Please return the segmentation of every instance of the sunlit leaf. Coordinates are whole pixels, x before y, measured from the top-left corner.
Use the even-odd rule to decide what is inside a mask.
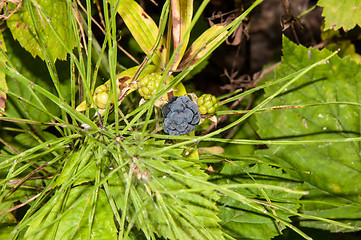
[[[0,90],[0,110],[5,111],[5,105],[7,97],[6,98],[6,93]],[[1,71],[0,72],[0,86],[1,86],[5,89],[3,90],[7,90],[6,77],[5,73]],[[2,32],[0,32],[0,51],[2,52],[6,52],[6,47]],[[4,61],[6,61],[2,55],[0,55],[0,61],[6,62]],[[2,116],[1,112],[0,115],[1,116]]]
[[[80,239],[116,239],[117,233],[112,214],[109,214],[111,211],[108,200],[103,190],[99,190],[98,193],[93,224],[89,226],[89,214],[92,207],[90,198],[91,199],[95,193],[90,191],[89,187],[83,186],[78,186],[69,190],[70,192],[68,198],[63,194],[64,198],[58,199],[56,198],[62,195],[57,194],[44,205],[34,216],[25,235],[25,239]],[[61,212],[65,212],[65,214],[61,214]],[[90,227],[92,231],[88,231]]]
[[[325,29],[337,29],[342,28],[345,30],[349,30],[353,28],[357,25],[361,24],[361,0],[346,0],[342,1],[336,0],[319,0],[317,4],[323,8],[323,12],[322,14],[325,18]]]
[[[24,0],[19,11],[12,15],[6,22],[12,33],[14,38],[29,52],[31,53],[33,57],[39,56],[44,61],[44,57],[39,40],[43,41],[44,46],[50,54],[51,60],[55,61],[56,59],[65,60],[68,53],[59,40],[54,34],[52,27],[53,27],[69,50],[72,49],[75,45],[74,35],[73,35],[70,22],[68,18],[68,4],[66,0],[55,0],[51,1],[43,0],[38,0],[37,2],[41,8],[41,9],[31,4],[32,11],[35,16],[35,23],[34,23],[28,8],[28,4]],[[45,11],[49,17],[45,19],[41,12],[41,11]],[[35,29],[37,30],[39,34],[39,38],[37,36]],[[13,10],[15,9],[15,5],[11,4]]]
[[[127,221],[135,221],[135,226],[143,231],[147,237],[154,233],[160,236],[171,239],[195,239],[199,240],[204,239],[223,239],[222,233],[218,224],[219,219],[217,216],[218,210],[215,204],[216,195],[211,191],[203,188],[205,187],[196,180],[205,181],[208,177],[198,166],[190,160],[185,161],[180,159],[172,160],[173,157],[179,157],[183,152],[175,149],[163,152],[160,156],[151,157],[143,154],[137,158],[133,158],[133,163],[138,167],[134,168],[134,174],[132,179],[134,188],[131,188],[127,205]],[[125,190],[128,182],[120,174],[110,180],[112,187],[112,194],[116,201],[118,206],[122,207],[125,203]],[[154,142],[154,140],[149,140],[141,148],[145,150],[149,149],[162,148],[164,145],[164,141]],[[199,189],[199,190],[187,192],[193,188]]]

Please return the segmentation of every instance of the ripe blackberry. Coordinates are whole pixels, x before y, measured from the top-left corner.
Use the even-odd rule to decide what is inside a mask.
[[[204,94],[198,99],[197,103],[198,103],[199,112],[202,114],[214,114],[218,105],[216,98],[216,97],[210,94]]]
[[[163,119],[164,131],[170,135],[184,135],[188,134],[194,130],[200,119],[200,114],[199,114],[197,105],[192,101],[190,100],[188,96],[181,96],[179,97],[174,97],[170,99],[168,103],[165,104],[162,108],[162,110],[164,117]]]

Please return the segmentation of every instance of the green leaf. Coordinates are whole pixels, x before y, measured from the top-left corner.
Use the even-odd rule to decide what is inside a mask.
[[[158,37],[159,30],[156,24],[153,20],[143,9],[136,1],[132,0],[123,0],[119,1],[119,5],[118,12],[121,17],[135,39],[144,52],[145,52],[147,55],[156,43],[157,35]],[[165,56],[166,51],[165,46],[162,41],[159,47],[155,52],[155,55],[153,59],[154,64],[158,66],[165,66]],[[110,1],[114,6],[114,0]]]
[[[42,122],[49,121],[49,116],[39,109],[46,109],[52,114],[58,116],[60,115],[60,108],[47,98],[40,94],[36,95],[32,89],[23,85],[20,81],[13,77],[7,75],[7,82],[9,91],[15,95],[8,94],[8,98],[6,108],[6,112],[12,117],[36,120]],[[22,48],[11,36],[9,31],[3,32],[7,48],[7,55],[10,60],[13,67],[21,74],[29,79],[34,83],[53,93],[56,93],[54,86],[45,63],[39,59],[33,59],[31,55]],[[65,99],[70,99],[69,68],[69,63],[58,61],[56,65],[59,74],[59,78],[63,79],[61,85],[62,92]],[[34,104],[37,108],[20,100],[24,99]],[[2,72],[1,66],[0,68],[0,72]]]
[[[200,181],[206,181],[208,177],[191,159],[183,160],[180,158],[182,150],[172,150],[164,151],[161,155],[151,157],[146,154],[147,150],[164,147],[164,141],[154,142],[154,139],[146,142],[142,147],[145,153],[139,152],[139,157],[132,157],[132,168],[125,170],[126,175],[118,174],[109,180],[111,187],[111,192],[117,204],[121,209],[122,213],[126,215],[127,222],[134,223],[137,228],[142,230],[146,236],[150,238],[155,234],[170,239],[213,239],[217,240],[223,239],[222,233],[218,223],[220,219],[216,216],[219,212],[215,204],[216,196],[212,190],[207,190]],[[128,197],[126,190],[129,184],[131,184]],[[129,173],[133,174],[131,178],[129,178]]]
[[[279,106],[285,105],[298,107],[294,108],[278,108],[274,110],[264,111],[256,114],[259,135],[264,139],[315,140],[314,144],[288,144],[278,145],[274,144],[268,145],[269,149],[257,151],[259,154],[287,168],[297,169],[298,173],[293,172],[294,176],[324,193],[318,197],[323,199],[326,194],[339,197],[332,202],[337,205],[339,203],[338,198],[344,199],[348,206],[358,206],[361,202],[361,167],[360,144],[356,142],[349,142],[329,143],[326,139],[343,139],[360,136],[360,91],[361,67],[349,58],[340,58],[336,56],[329,60],[329,63],[321,65],[308,72],[289,87],[281,94],[264,107]],[[324,58],[331,53],[327,50],[320,51],[299,46],[284,38],[282,66],[275,70],[275,79],[291,74]],[[276,84],[265,89],[265,97],[270,96],[283,85]],[[333,213],[328,215],[329,219],[334,217]],[[308,211],[306,204],[304,211]],[[317,202],[317,197],[312,200]],[[361,219],[361,213],[357,216]]]
[[[251,156],[256,149],[256,146],[252,145],[240,145],[228,144],[224,144],[224,146],[225,154],[229,157],[233,156],[239,159],[239,157],[246,156]],[[245,122],[239,125],[239,127],[232,138],[234,139],[257,139],[257,135],[253,128],[252,128],[248,122]],[[238,118],[237,114],[236,116],[230,116],[230,123]]]
[[[61,173],[57,178],[54,185],[56,186],[60,186],[65,183],[69,181],[74,180],[73,184],[77,185],[82,184],[88,182],[94,181],[94,174],[97,170],[95,160],[92,155],[92,151],[95,149],[89,148],[85,149],[82,149],[69,155],[69,158],[67,158],[64,166]],[[82,170],[82,173],[78,174],[76,178],[73,176]],[[86,167],[85,170],[82,168]]]
[[[15,224],[16,222],[16,220],[14,216],[11,212],[8,213],[0,215],[0,229],[1,229],[5,226],[6,226],[6,228],[11,224]],[[8,201],[2,201],[0,204],[0,206],[1,212],[11,208],[15,205],[12,202]],[[1,234],[0,232],[0,236],[1,238]],[[2,225],[3,223],[4,225]]]
[[[302,209],[304,214],[320,217],[327,218],[331,218],[335,220],[343,221],[350,226],[361,226],[361,219],[360,215],[361,207],[354,204],[350,204],[350,202],[342,198],[327,193],[319,190],[312,186],[308,186],[309,188],[309,194],[303,198],[303,207]],[[351,229],[336,225],[332,222],[322,221],[317,221],[310,219],[300,219],[300,225],[306,227],[324,229],[326,229],[332,232],[350,232],[358,229]]]
[[[39,143],[39,139],[35,139],[33,136],[28,133],[19,133],[10,138],[9,135],[7,140],[11,143],[11,147],[17,151],[17,152],[21,152],[25,151],[30,148],[37,146]],[[48,132],[42,132],[42,137],[47,140],[55,139],[58,138],[54,135]],[[7,146],[3,149],[10,151],[8,152],[12,152],[10,148],[9,150]],[[38,159],[39,161],[40,163],[40,159]]]
[[[16,225],[14,224],[0,224],[0,239],[8,240],[11,239],[11,236],[14,229]]]
[[[278,223],[272,218],[229,197],[224,196],[219,201],[219,208],[221,212],[219,216],[222,220],[221,225],[223,230],[228,234],[237,239],[270,239],[275,236],[280,234]],[[219,176],[215,176],[213,180],[219,185],[226,184],[264,184],[277,186],[295,190],[300,189],[301,184],[293,179],[290,175],[283,173],[282,169],[272,167],[266,164],[256,164],[248,165],[246,162],[236,161],[231,163],[226,163]],[[269,207],[268,210],[275,210],[275,215],[281,219],[289,221],[289,217],[294,214],[286,211],[278,210],[279,206],[295,212],[299,207],[298,200],[302,195],[287,192],[254,187],[256,188],[236,188],[237,193],[241,194],[246,197],[266,202],[277,207]],[[285,227],[282,223],[281,225],[282,229]]]
[[[322,14],[325,18],[325,29],[337,29],[342,28],[345,30],[349,30],[353,28],[357,25],[361,26],[361,0],[346,0],[342,1],[336,0],[319,0],[317,4],[323,8],[323,14]]]
[[[52,60],[55,62],[56,59],[65,60],[68,53],[59,40],[54,34],[52,28],[57,32],[61,39],[68,49],[73,49],[75,42],[73,33],[68,16],[68,4],[66,0],[55,0],[51,1],[45,0],[38,0],[37,2],[40,8],[30,5],[35,16],[34,23],[26,3],[26,2],[31,0],[27,0],[22,2],[22,7],[12,16],[6,22],[13,35],[14,39],[17,39],[22,46],[35,57],[38,56],[44,60],[44,56],[42,50],[39,38],[41,38],[45,47],[49,53]],[[41,11],[45,11],[48,17],[48,19],[41,14]],[[14,4],[9,4],[12,6],[12,10],[16,8]],[[39,34],[38,38],[35,30],[36,28]]]
[[[110,239],[112,240],[117,238],[117,231],[113,219],[113,215],[109,214],[111,211],[107,198],[103,190],[99,188],[97,199],[93,224],[89,226],[91,206],[91,198],[96,193],[86,186],[79,186],[70,189],[68,197],[65,196],[64,192],[60,191],[41,208],[34,216],[25,235],[25,239],[80,239]],[[92,231],[88,231],[90,227]]]

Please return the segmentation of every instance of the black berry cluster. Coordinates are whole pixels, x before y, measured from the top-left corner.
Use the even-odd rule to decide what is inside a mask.
[[[174,97],[170,99],[168,103],[165,104],[162,108],[162,110],[164,117],[163,119],[164,131],[170,135],[184,135],[188,134],[195,129],[195,127],[198,123],[200,119],[200,115],[196,103],[190,100],[188,96],[181,96],[179,97]]]

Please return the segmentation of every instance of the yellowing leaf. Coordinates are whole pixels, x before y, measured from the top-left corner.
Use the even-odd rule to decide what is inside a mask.
[[[325,29],[337,29],[342,28],[345,30],[349,30],[353,28],[357,25],[361,25],[361,0],[320,0],[318,3],[319,6],[323,7],[323,14],[322,14],[325,18]]]
[[[340,49],[338,55],[342,57],[346,56],[350,56],[352,59],[358,63],[361,63],[361,55],[356,52],[355,46],[350,40],[344,39],[346,40],[340,40],[336,42],[338,43],[332,43],[332,42],[326,46],[326,48],[332,51],[337,51],[335,50]],[[324,42],[325,41],[330,40],[330,39],[338,37],[342,37],[339,31],[332,30],[328,30],[323,32],[322,32],[321,36]]]
[[[5,104],[7,99],[6,94],[6,93],[0,90],[0,110],[5,111]],[[1,89],[7,90],[6,77],[5,73],[1,71],[0,72],[0,85]],[[2,33],[0,31],[0,51],[2,52],[6,52],[6,48]],[[0,61],[6,62],[5,61],[5,59],[0,54]],[[0,115],[1,116],[2,116],[1,112]]]
[[[177,48],[183,38],[184,42],[179,51],[173,64],[172,69],[176,69],[183,56],[188,44],[190,33],[186,34],[187,29],[189,28],[191,23],[193,11],[193,0],[172,0],[171,3],[172,20],[173,30],[173,38],[174,48]]]
[[[183,84],[181,83],[179,83],[175,88],[174,95],[178,97],[181,96],[186,95],[187,93],[187,92]]]
[[[27,5],[24,0],[21,9],[11,16],[6,22],[13,35],[26,50],[31,53],[33,57],[39,56],[42,59],[44,59],[43,53],[35,29],[36,29],[47,51],[51,54],[51,58],[55,61],[57,59],[65,60],[68,52],[62,45],[59,40],[54,34],[52,29],[52,26],[69,49],[72,49],[75,45],[74,35],[72,34],[70,22],[69,21],[67,12],[68,4],[66,0],[54,0],[50,1],[46,0],[37,0],[37,3],[41,9],[31,5],[31,9],[34,15],[34,23]],[[49,18],[44,18],[40,11],[45,11],[49,16]],[[10,5],[12,9],[15,9],[16,5]]]
[[[223,40],[223,38],[227,35],[228,31],[223,30],[227,27],[223,24],[219,24],[213,26],[207,30],[200,36],[199,36],[187,51],[184,56],[184,57],[178,67],[177,71],[181,71],[185,66],[189,64],[193,64],[206,55],[206,53],[218,43]]]
[[[119,5],[118,12],[122,18],[124,22],[139,45],[143,51],[147,54],[151,51],[154,45],[155,45],[159,30],[157,26],[153,20],[143,9],[138,3],[132,0],[121,0]],[[153,60],[154,64],[164,66],[165,64],[165,47],[162,41],[159,47],[156,51]],[[114,0],[110,1],[114,6]]]

